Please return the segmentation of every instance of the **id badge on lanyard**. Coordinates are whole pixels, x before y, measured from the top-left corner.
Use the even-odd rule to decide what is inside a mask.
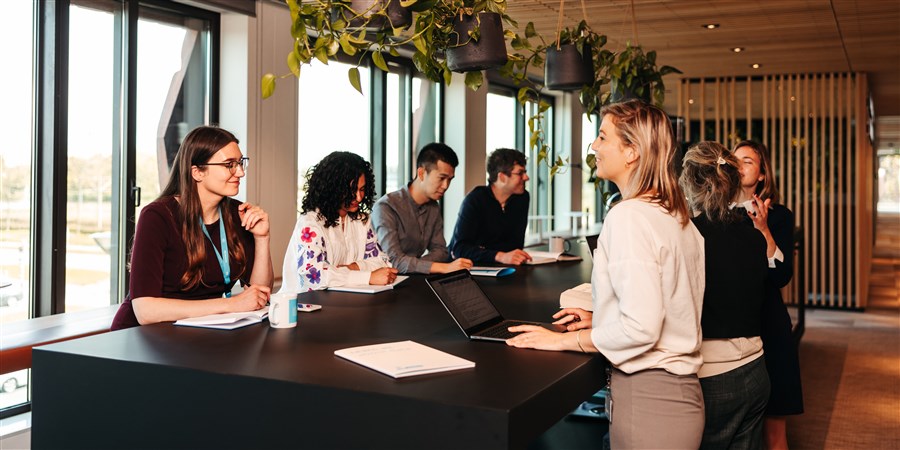
[[[219,220],[220,244],[221,252],[216,248],[207,230],[205,225],[203,225],[202,216],[200,221],[202,231],[210,242],[223,274],[224,284],[226,288],[231,284],[230,269],[230,265],[227,240],[226,238],[224,226],[224,220],[222,214],[221,205],[219,208]],[[232,296],[231,290],[226,290],[222,295],[227,298]]]

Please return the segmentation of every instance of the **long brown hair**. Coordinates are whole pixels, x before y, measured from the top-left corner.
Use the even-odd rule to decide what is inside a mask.
[[[187,250],[188,266],[181,280],[182,290],[187,291],[195,288],[202,282],[204,262],[206,258],[205,243],[206,238],[201,229],[204,225],[201,218],[202,210],[196,183],[191,173],[192,167],[207,163],[213,155],[230,143],[238,143],[238,139],[231,133],[215,126],[200,126],[190,131],[185,137],[175,157],[168,183],[158,198],[179,197],[178,206],[183,218],[182,229],[182,239]],[[239,271],[231,276],[236,280],[246,271],[246,256],[242,243],[235,233],[239,228],[231,211],[235,201],[225,196],[220,203],[220,219],[223,223],[229,250],[229,257],[238,263]],[[200,166],[200,170],[208,170],[206,166]]]
[[[774,177],[774,173],[771,167],[768,148],[764,144],[749,140],[743,140],[733,147],[732,154],[742,147],[747,147],[752,149],[758,155],[760,162],[760,173],[764,176],[764,180],[757,183],[755,190],[756,195],[762,200],[771,199],[773,205],[779,203],[779,195]]]
[[[694,145],[686,152],[683,162],[683,170],[679,179],[679,183],[687,196],[688,202],[693,210],[702,212],[711,222],[733,222],[741,218],[730,206],[740,192],[741,180],[738,161],[728,149],[719,143],[711,141],[704,141]]]
[[[674,163],[676,152],[675,142],[669,118],[661,109],[638,100],[630,100],[625,102],[607,105],[601,109],[601,117],[611,116],[616,127],[618,136],[624,144],[637,150],[639,154],[636,167],[626,186],[619,186],[625,199],[638,197],[649,194],[654,202],[658,203],[685,226],[690,218],[685,198],[678,184]]]

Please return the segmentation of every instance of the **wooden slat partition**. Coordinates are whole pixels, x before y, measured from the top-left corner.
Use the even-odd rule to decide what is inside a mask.
[[[785,302],[827,307],[857,309],[865,307],[873,243],[873,214],[874,154],[868,135],[868,89],[866,75],[859,73],[827,73],[823,74],[783,74],[758,77],[723,77],[707,80],[682,80],[679,89],[677,111],[684,117],[687,127],[685,137],[690,143],[713,138],[730,148],[741,139],[754,139],[767,145],[782,203],[794,212],[796,225],[802,229],[804,244],[801,255],[804,260],[803,287],[793,283],[785,290]]]

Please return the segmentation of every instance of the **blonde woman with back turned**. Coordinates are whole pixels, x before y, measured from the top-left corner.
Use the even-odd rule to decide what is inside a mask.
[[[702,363],[699,351],[701,342],[700,320],[705,279],[703,238],[691,222],[685,198],[678,185],[673,163],[676,152],[669,119],[661,109],[635,100],[603,107],[599,138],[590,146],[597,156],[597,176],[615,182],[623,194],[623,200],[612,209],[603,225],[594,256],[592,279],[593,313],[578,308],[566,308],[554,315],[558,323],[567,325],[568,333],[558,333],[528,325],[509,328],[522,333],[506,342],[511,346],[559,351],[601,352],[613,366],[611,381],[612,403],[609,413],[612,448],[696,448],[700,445],[704,424],[704,407],[700,384],[696,375]]]

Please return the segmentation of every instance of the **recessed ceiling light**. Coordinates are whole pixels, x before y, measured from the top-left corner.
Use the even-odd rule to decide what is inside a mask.
[[[791,96],[790,99],[790,101],[794,102],[795,100],[796,102],[796,98],[795,96]]]
[[[755,64],[751,64],[750,67],[754,69],[757,69],[761,67],[761,65],[757,63],[753,63]]]
[[[694,99],[689,99],[688,102],[690,104],[694,104]]]
[[[731,49],[731,50],[736,53],[739,53],[745,50],[744,49],[743,47],[735,47]]]
[[[703,28],[710,29],[714,29],[719,28],[719,26],[721,25],[717,24],[709,23],[711,24],[706,24],[702,25]]]

